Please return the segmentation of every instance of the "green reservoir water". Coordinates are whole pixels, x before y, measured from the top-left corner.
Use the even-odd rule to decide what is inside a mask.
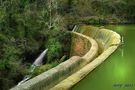
[[[71,89],[74,90],[135,90],[135,25],[107,25],[109,26],[105,26],[105,28],[111,29],[117,32],[123,36],[124,44],[124,45],[120,47],[104,62],[90,73],[82,80]]]

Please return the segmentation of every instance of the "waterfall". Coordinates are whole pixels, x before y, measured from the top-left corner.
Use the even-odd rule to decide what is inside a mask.
[[[36,67],[42,65],[43,59],[46,54],[48,50],[49,49],[45,49],[38,57],[31,66],[30,71],[31,72],[29,73],[33,73]],[[33,76],[30,74],[30,75],[26,75],[23,80],[18,83],[17,85],[20,85],[28,80]]]
[[[28,80],[33,76],[30,75],[26,75],[23,80],[18,83],[17,85],[20,85]]]
[[[77,25],[75,25],[72,31],[73,32],[75,32],[77,29]]]
[[[47,48],[46,50],[44,50],[34,62],[33,64],[37,66],[38,66],[42,65],[43,59],[46,54],[48,50]]]

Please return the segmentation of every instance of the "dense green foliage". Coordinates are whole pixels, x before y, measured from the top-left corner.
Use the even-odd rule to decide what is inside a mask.
[[[64,55],[69,56],[69,50],[70,48],[63,49],[64,46],[69,47],[70,43],[66,44],[63,44],[64,42],[67,43],[66,39],[65,38],[62,42],[62,38],[67,37],[65,36],[70,36],[70,33],[64,31],[60,31],[60,28],[58,24],[58,19],[55,10],[56,12],[55,2],[50,8],[50,1],[42,0],[1,0],[0,3],[0,90],[6,90],[10,88],[16,84],[23,79],[24,76],[29,73],[29,70],[30,66],[38,56],[44,49],[48,48],[47,58],[44,60],[44,64],[48,63],[43,67],[48,67],[47,65],[51,65],[51,67],[56,66],[53,64],[51,64],[52,62],[57,60],[57,61]],[[67,40],[71,39],[69,37]],[[37,71],[39,72],[38,75],[41,71]],[[59,62],[55,64],[57,65]],[[51,21],[50,19],[51,16]],[[43,69],[46,70],[48,69]]]
[[[77,24],[79,23],[94,24],[98,24],[115,23],[113,24],[120,23],[134,23],[135,21],[135,0],[64,0],[60,0],[60,5],[59,12],[62,13],[68,22],[69,23],[73,23]]]

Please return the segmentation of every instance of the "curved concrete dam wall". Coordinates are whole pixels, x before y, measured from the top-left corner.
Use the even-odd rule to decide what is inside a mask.
[[[91,60],[95,57],[96,57],[98,50],[98,45],[95,40],[91,38],[81,34],[77,33],[73,32],[75,33],[72,33],[72,46],[73,46],[71,49],[71,53],[72,51],[71,55],[72,57],[66,61],[51,69],[33,78],[22,84],[11,89],[12,90],[47,90],[51,88],[61,81],[63,80],[80,69],[84,66]],[[89,61],[79,56],[83,56],[85,55],[90,55],[89,60]],[[76,44],[78,41],[79,39],[79,43],[83,43],[78,46],[82,48],[77,48],[78,49],[74,48],[75,47],[77,47],[78,44]]]
[[[26,82],[22,84],[11,89],[12,90],[49,90],[47,89],[56,90],[65,90],[69,89],[78,82],[82,79],[91,71],[97,66],[103,62],[109,55],[115,51],[120,43],[120,36],[116,33],[112,31],[105,29],[100,29],[95,27],[87,26],[81,26],[78,31],[79,31],[79,33],[73,32],[72,44],[71,51],[71,55],[72,57],[68,60],[49,70]],[[74,55],[78,55],[79,56],[74,56]]]

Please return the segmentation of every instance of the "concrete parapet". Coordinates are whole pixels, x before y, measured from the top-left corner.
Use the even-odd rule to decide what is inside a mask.
[[[81,29],[80,30],[79,32],[83,34],[93,38],[98,42],[100,47],[102,46],[103,50],[101,54],[98,56],[91,62],[78,71],[56,85],[52,88],[50,89],[53,90],[69,90],[70,88],[81,80],[89,73],[95,68],[99,65],[117,49],[121,42],[121,38],[120,35],[113,31],[112,31],[105,29],[99,29],[95,27],[87,26],[83,26],[79,28]],[[89,56],[84,59],[86,59],[90,57],[90,55],[87,55]]]
[[[33,78],[18,86],[16,86],[10,90],[47,90],[51,88],[55,85],[59,83],[61,81],[68,77],[72,74],[74,73],[90,62],[93,58],[97,56],[98,50],[98,45],[95,40],[89,37],[82,34],[81,34],[74,32],[73,33],[73,39],[72,37],[73,44],[71,44],[76,46],[76,44],[74,44],[77,43],[76,40],[81,40],[80,42],[82,43],[81,46],[82,44],[81,48],[76,49],[78,50],[83,53],[81,53],[81,54],[73,48],[72,53],[73,54],[71,58],[62,63],[55,67],[37,76]],[[86,51],[82,51],[84,50],[84,47]],[[78,55],[79,56],[74,56],[74,55]],[[75,41],[75,43],[73,42]],[[87,42],[87,46],[86,44]],[[83,57],[80,57],[81,56]]]

